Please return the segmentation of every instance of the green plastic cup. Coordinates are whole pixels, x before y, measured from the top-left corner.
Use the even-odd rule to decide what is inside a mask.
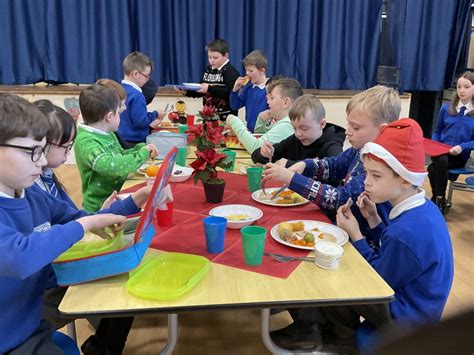
[[[232,150],[228,149],[224,149],[223,148],[222,153],[227,155],[227,156],[231,157],[232,161],[231,165],[227,168],[225,170],[226,172],[230,172],[234,171],[235,165],[236,156],[236,152]]]
[[[267,232],[266,228],[258,226],[246,226],[241,229],[242,240],[243,246],[244,256],[244,260],[247,265],[253,266],[257,266],[262,264],[265,241]]]
[[[186,166],[187,148],[188,147],[179,147],[178,150],[176,158],[176,164],[180,166]]]
[[[255,191],[259,190],[261,187],[261,181],[263,172],[263,168],[259,167],[250,167],[246,169],[247,174],[248,186],[249,191],[253,193]]]
[[[188,125],[179,125],[178,128],[178,133],[186,133],[186,132],[188,129]]]

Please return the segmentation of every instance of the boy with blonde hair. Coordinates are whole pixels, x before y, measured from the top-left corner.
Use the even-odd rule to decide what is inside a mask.
[[[265,141],[261,148],[257,148],[252,154],[252,159],[254,163],[260,163],[264,164],[268,163],[270,157],[275,161],[279,161],[279,164],[288,167],[301,160],[308,158],[321,158],[335,156],[341,153],[345,135],[345,130],[338,126],[326,122],[325,117],[325,110],[320,100],[314,95],[306,94],[296,99],[289,112],[289,117],[295,133],[282,141],[275,144]]]
[[[365,172],[360,157],[360,150],[365,144],[374,140],[384,126],[398,119],[401,108],[400,97],[392,88],[381,86],[375,86],[352,97],[346,106],[347,120],[346,136],[352,147],[335,157],[320,159],[307,159],[293,165],[288,169],[280,164],[267,164],[263,179],[263,181],[276,180],[288,184],[290,189],[298,193],[317,205],[324,211],[330,211],[334,212],[350,198],[355,201],[364,189]],[[326,182],[343,180],[343,186],[332,186]]]
[[[147,112],[147,108],[145,98],[141,88],[150,80],[150,76],[154,66],[153,61],[147,56],[140,52],[133,52],[126,56],[123,62],[124,78],[121,83],[127,95],[125,104],[126,108],[120,115],[120,124],[118,130],[118,134],[127,148],[133,147],[138,143],[145,142],[146,138],[149,134],[151,128],[155,128],[160,124],[163,117],[163,113],[157,111]]]
[[[267,100],[270,112],[275,122],[269,130],[259,138],[254,137],[246,127],[244,122],[234,115],[229,115],[226,121],[226,126],[232,129],[240,142],[245,148],[250,153],[261,146],[266,141],[273,143],[277,143],[288,137],[294,133],[293,127],[291,123],[288,115],[294,101],[303,94],[303,89],[297,80],[290,78],[284,78],[274,81],[267,87],[268,91]]]
[[[151,144],[140,143],[129,149],[122,149],[114,133],[118,128],[120,121],[119,111],[121,103],[117,93],[112,89],[99,85],[92,85],[81,92],[79,99],[84,124],[79,125],[76,141],[74,145],[75,156],[81,177],[84,209],[91,212],[99,210],[103,203],[112,192],[120,190],[127,176],[137,170],[149,157],[154,158],[157,154],[156,147]]]
[[[238,110],[243,107],[245,108],[247,127],[251,132],[254,132],[255,126],[259,113],[268,109],[266,97],[267,93],[266,89],[267,75],[266,77],[267,59],[264,53],[259,50],[254,50],[245,57],[242,61],[246,72],[246,76],[240,77],[236,80],[232,91],[230,95],[230,105],[233,110]]]

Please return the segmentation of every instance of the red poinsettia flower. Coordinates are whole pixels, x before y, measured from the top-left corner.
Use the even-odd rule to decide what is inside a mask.
[[[222,159],[226,157],[226,155],[221,153],[217,153],[214,149],[207,149],[203,151],[196,151],[196,155],[198,158],[198,160],[201,159],[205,161],[210,167],[215,168],[218,162]]]
[[[205,104],[202,111],[200,111],[200,114],[203,119],[210,119],[214,118],[216,111],[215,107],[211,105]]]
[[[202,138],[205,137],[205,132],[203,126],[204,125],[198,125],[194,126],[188,127],[187,133],[189,142],[191,142],[195,140],[197,136],[202,137]]]
[[[219,126],[220,125],[214,126],[212,123],[214,122],[205,122],[206,127],[208,135],[206,139],[216,145],[220,144],[224,139],[224,137],[222,134],[223,127]]]

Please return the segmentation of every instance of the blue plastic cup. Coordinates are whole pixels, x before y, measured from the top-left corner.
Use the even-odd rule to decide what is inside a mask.
[[[221,253],[224,249],[224,244],[226,231],[227,219],[222,217],[211,216],[203,219],[205,233],[207,252],[210,253]]]

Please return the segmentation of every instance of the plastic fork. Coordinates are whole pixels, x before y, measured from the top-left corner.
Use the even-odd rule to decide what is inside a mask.
[[[305,261],[314,262],[315,258],[313,257],[297,257],[287,256],[279,254],[271,253],[264,253],[265,256],[269,256],[278,261],[284,263],[297,260],[300,261]]]
[[[264,195],[267,195],[265,188],[265,182],[262,182],[261,187],[262,187],[262,191]],[[269,158],[269,163],[272,163],[272,160],[274,149],[272,149],[272,153]]]

